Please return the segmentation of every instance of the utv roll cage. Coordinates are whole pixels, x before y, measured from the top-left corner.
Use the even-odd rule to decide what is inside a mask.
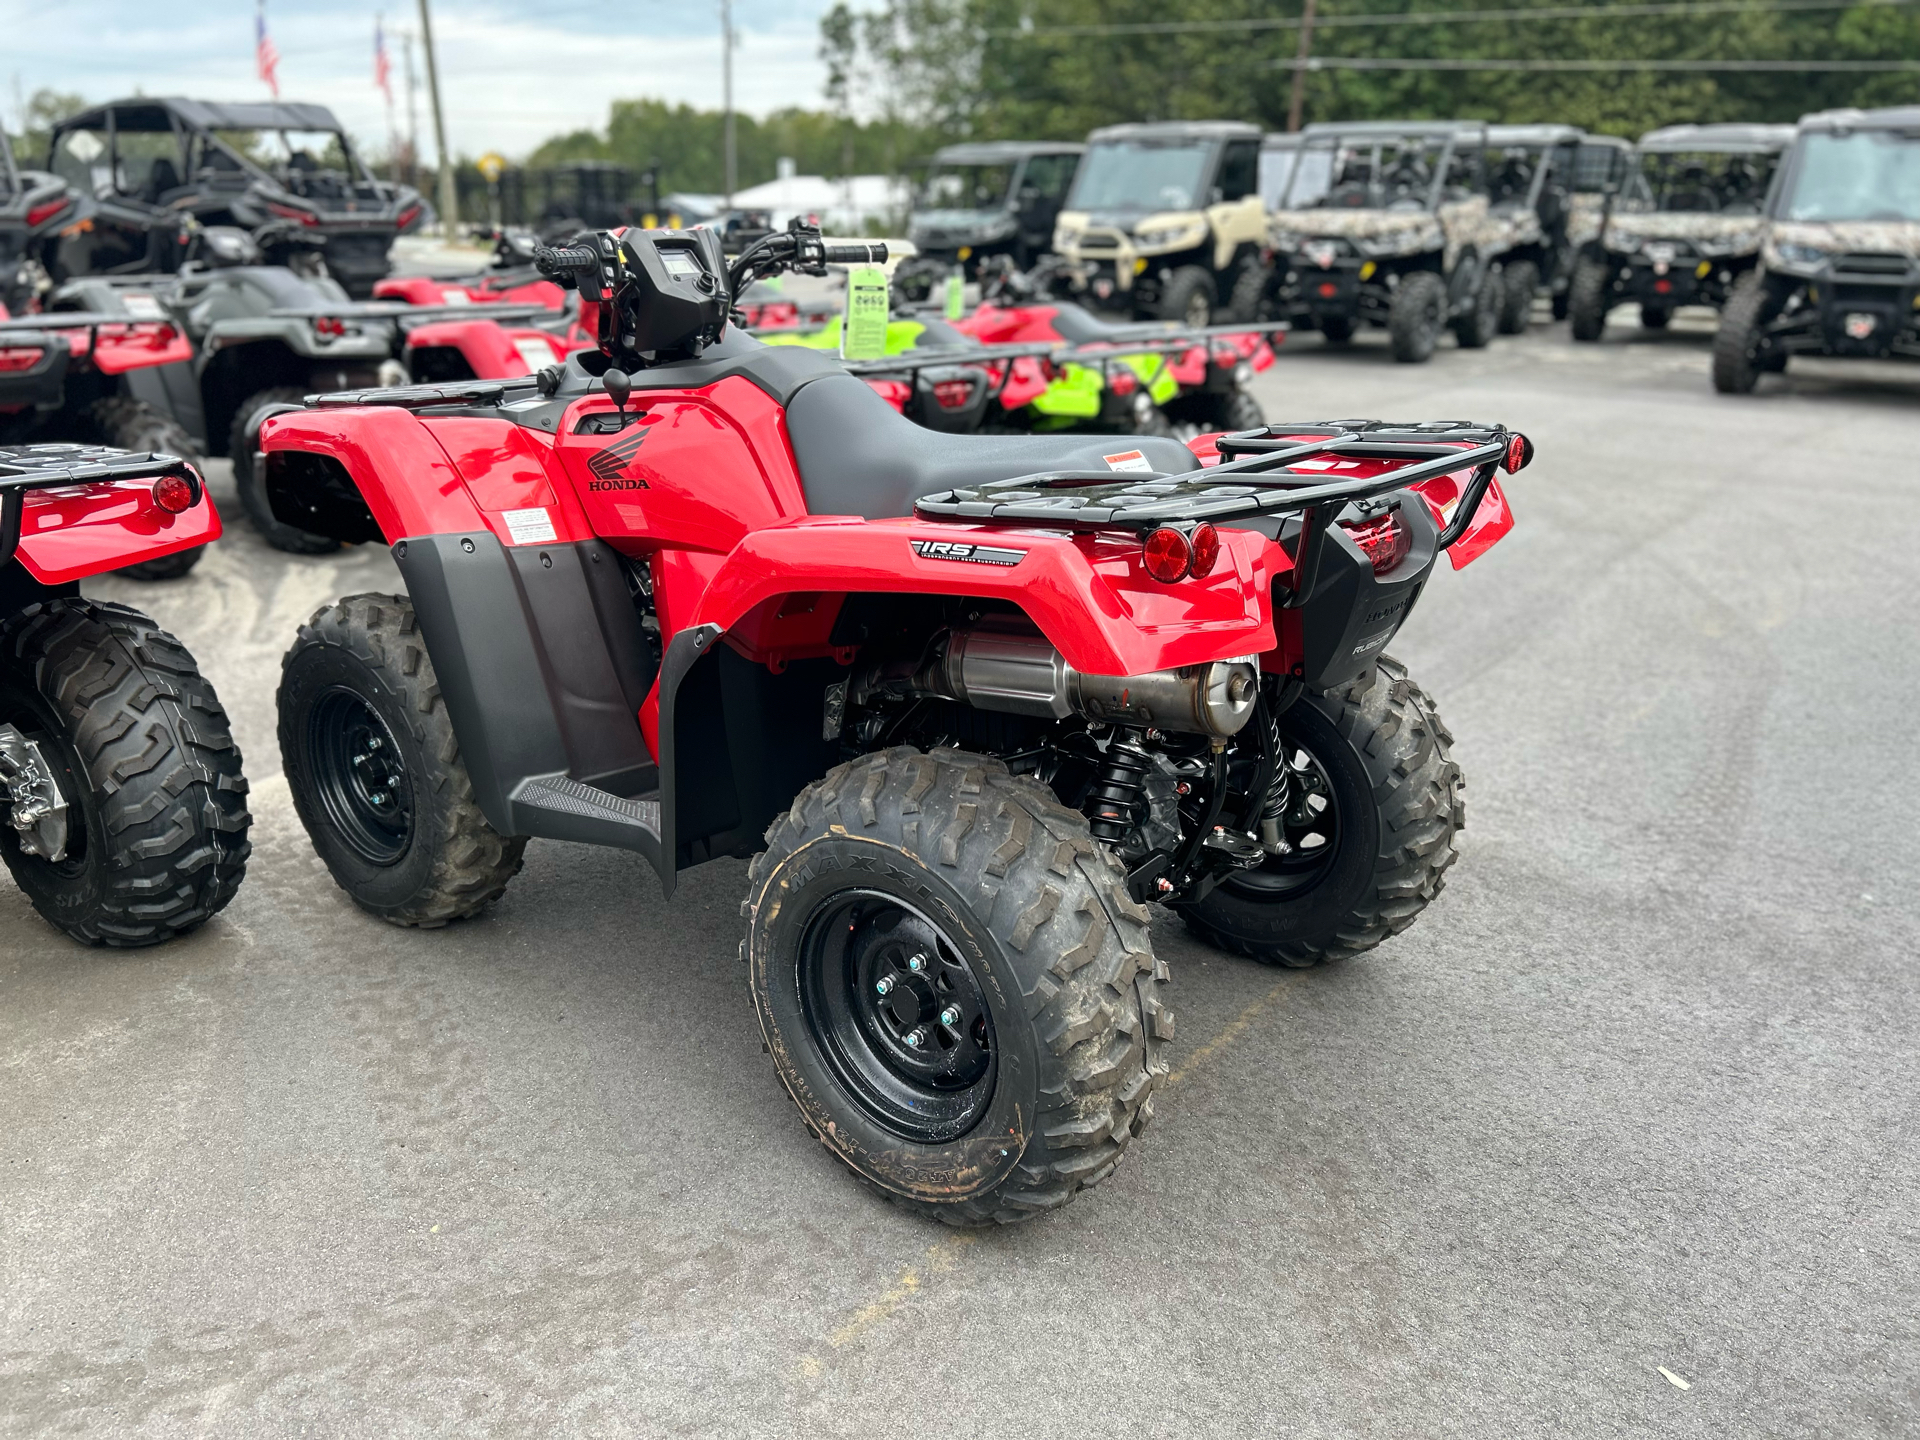
[[[1793,141],[1795,126],[1748,123],[1667,126],[1644,134],[1632,152],[1618,198],[1650,210],[1685,212],[1704,210],[1717,213],[1728,200],[1752,204],[1757,215],[1763,207],[1778,159]],[[1681,192],[1676,196],[1673,186],[1680,177],[1664,173],[1685,156],[1746,157],[1768,161],[1765,174],[1742,195],[1714,195],[1705,191]],[[1667,203],[1678,197],[1691,202],[1683,205]]]
[[[1537,153],[1524,193],[1491,194],[1495,205],[1512,203],[1528,210],[1537,210],[1545,187],[1550,182],[1564,182],[1570,194],[1573,189],[1574,172],[1577,167],[1577,147],[1588,138],[1580,127],[1560,124],[1534,124],[1530,125],[1490,125],[1485,130],[1487,152],[1522,150]],[[1491,191],[1498,191],[1499,180],[1489,167],[1487,182]],[[1574,152],[1562,161],[1559,154],[1564,148]]]
[[[1484,182],[1488,127],[1484,122],[1440,121],[1423,122],[1357,121],[1353,122],[1315,122],[1301,131],[1285,179],[1278,188],[1275,209],[1312,208],[1328,204],[1336,192],[1350,186],[1363,186],[1364,198],[1355,208],[1386,208],[1397,199],[1417,199],[1421,210],[1436,212],[1454,175],[1456,158],[1474,155],[1469,190],[1479,190]],[[1382,181],[1383,154],[1390,144],[1409,141],[1436,144],[1439,152],[1433,163],[1431,176],[1422,181],[1414,171],[1400,195],[1389,195]],[[1293,192],[1297,181],[1307,173],[1306,159],[1317,150],[1330,153],[1327,191],[1298,207]],[[1363,178],[1348,180],[1343,178],[1357,157],[1334,169],[1343,146],[1365,154]]]
[[[1872,109],[1845,108],[1813,113],[1802,117],[1794,128],[1789,126],[1791,141],[1797,141],[1800,136],[1814,133],[1843,134],[1864,130],[1898,131],[1914,139],[1920,139],[1920,105]],[[1804,162],[1805,146],[1790,142],[1777,168],[1765,209],[1767,217],[1778,220],[1780,208],[1792,194]]]

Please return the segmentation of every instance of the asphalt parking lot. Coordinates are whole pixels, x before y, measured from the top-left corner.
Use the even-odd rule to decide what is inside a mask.
[[[1509,487],[1520,528],[1469,570],[1440,572],[1395,650],[1443,709],[1468,778],[1468,828],[1447,891],[1413,930],[1355,963],[1282,973],[1207,951],[1164,915],[1154,937],[1176,980],[1177,1043],[1155,1125],[1112,1178],[1056,1215],[990,1234],[931,1227],[869,1196],[806,1135],[761,1051],[736,954],[743,863],[691,871],[671,906],[639,857],[539,841],[500,906],[443,931],[403,932],[356,912],[316,860],[289,804],[272,725],[279,658],[300,619],[336,594],[398,587],[384,551],[303,560],[267,550],[240,521],[186,583],[91,587],[150,609],[192,646],[232,712],[253,785],[254,860],[232,908],[185,943],[129,955],[68,944],[0,877],[0,1428],[12,1433],[397,1434],[1588,1436],[1910,1436],[1920,1429],[1920,1230],[1916,1226],[1920,916],[1914,847],[1920,368],[1802,362],[1746,400],[1711,393],[1706,321],[1643,337],[1621,311],[1605,345],[1574,347],[1560,326],[1405,368],[1373,337],[1341,353],[1301,336],[1258,384],[1270,417],[1489,418],[1528,430],[1541,458]]]

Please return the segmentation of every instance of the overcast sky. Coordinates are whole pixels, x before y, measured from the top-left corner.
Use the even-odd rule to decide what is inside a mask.
[[[717,109],[722,99],[719,0],[435,0],[433,15],[451,149],[471,156],[492,148],[515,158],[552,134],[583,128],[603,129],[612,99],[652,97]],[[102,101],[139,91],[224,100],[269,98],[255,72],[253,0],[0,0],[0,95],[10,127],[18,124],[18,98],[44,86]],[[376,15],[384,14],[390,32],[418,29],[418,4],[347,0],[268,0],[268,27],[280,56],[281,98],[326,103],[371,152],[386,150],[387,112],[373,81],[372,37]],[[735,0],[735,97],[739,108],[759,115],[786,105],[820,106],[824,71],[817,58],[819,16],[832,0]],[[421,154],[433,155],[424,63],[416,46]],[[405,87],[397,38],[391,42],[397,122],[405,126]]]

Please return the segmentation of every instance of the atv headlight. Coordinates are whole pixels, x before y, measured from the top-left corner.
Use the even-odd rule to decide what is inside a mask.
[[[1779,261],[1794,268],[1807,270],[1818,269],[1830,261],[1833,252],[1814,246],[1789,242],[1781,242],[1775,248]]]
[[[1200,244],[1206,237],[1208,227],[1203,220],[1174,225],[1142,229],[1135,232],[1135,240],[1138,245],[1155,249],[1183,249]]]

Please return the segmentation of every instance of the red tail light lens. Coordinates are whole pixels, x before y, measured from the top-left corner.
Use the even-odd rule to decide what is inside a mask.
[[[1129,371],[1117,371],[1110,376],[1109,383],[1112,392],[1118,396],[1125,396],[1134,392],[1138,385],[1137,377]]]
[[[314,213],[295,207],[269,202],[267,206],[269,212],[282,218],[296,221],[304,226],[316,226],[319,222],[319,217]]]
[[[1524,434],[1513,434],[1509,441],[1503,467],[1510,474],[1515,473],[1527,466],[1533,457],[1533,446]]]
[[[65,210],[73,203],[71,197],[61,197],[32,208],[27,212],[26,223],[29,228],[35,227]]]
[[[1342,526],[1368,557],[1376,575],[1383,575],[1394,569],[1410,552],[1412,536],[1398,513],[1394,511],[1362,523],[1340,522]]]
[[[1193,550],[1187,536],[1180,531],[1170,527],[1160,527],[1149,534],[1144,544],[1143,561],[1148,573],[1155,579],[1164,583],[1175,583],[1189,575],[1193,562]]]
[[[1221,547],[1219,533],[1212,524],[1202,522],[1192,533],[1189,540],[1191,551],[1190,573],[1195,578],[1203,578],[1212,572],[1219,558]]]
[[[949,410],[964,409],[970,402],[973,395],[973,384],[967,379],[951,379],[935,382],[932,387],[936,401],[942,409]]]
[[[316,334],[327,337],[340,337],[346,333],[346,326],[343,320],[333,317],[320,316],[313,319],[312,326]]]
[[[40,361],[45,351],[39,348],[14,348],[0,350],[0,372],[16,372],[29,370]]]
[[[193,487],[182,476],[169,474],[161,477],[153,485],[152,492],[154,503],[161,510],[174,514],[182,513],[193,505],[195,497]]]
[[[400,212],[395,218],[396,229],[404,230],[421,212],[421,205],[412,205]]]

